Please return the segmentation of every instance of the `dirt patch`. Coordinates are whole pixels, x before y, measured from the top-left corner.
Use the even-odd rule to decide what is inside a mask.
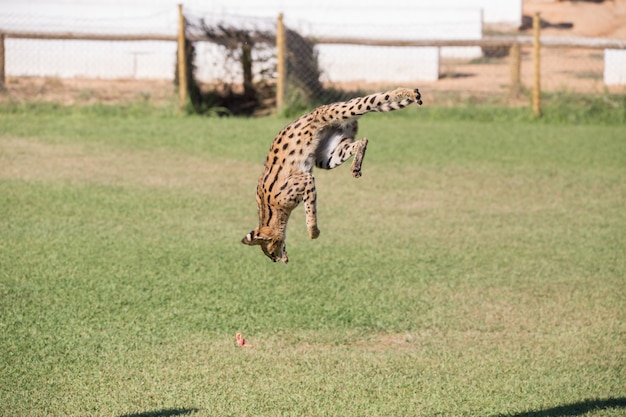
[[[543,29],[542,34],[546,36],[571,36],[594,37],[617,38],[626,39],[626,0],[619,0],[605,1],[601,3],[595,3],[580,1],[556,1],[534,0],[524,0],[523,14],[532,16],[538,11],[542,19],[551,23],[573,23],[573,28],[565,30],[551,28]]]
[[[0,94],[0,102],[12,100],[17,101],[38,101],[60,103],[65,105],[82,104],[86,105],[99,103],[104,104],[147,103],[158,105],[174,104],[177,97],[176,88],[172,80],[123,80],[83,79],[79,78],[65,79],[50,77],[7,77],[6,90]]]

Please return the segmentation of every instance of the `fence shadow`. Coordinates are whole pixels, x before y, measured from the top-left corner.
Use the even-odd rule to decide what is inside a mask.
[[[527,411],[519,413],[513,414],[506,413],[492,416],[493,417],[571,417],[580,416],[592,411],[613,408],[626,408],[626,397],[622,397],[618,398],[598,399],[587,400],[540,410]]]
[[[200,410],[193,408],[184,408],[182,409],[166,409],[136,413],[126,414],[118,416],[120,417],[168,417],[183,416],[191,414]]]

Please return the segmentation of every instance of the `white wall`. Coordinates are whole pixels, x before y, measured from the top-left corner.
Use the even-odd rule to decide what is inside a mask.
[[[5,39],[5,48],[6,74],[10,76],[49,76],[63,78],[81,77],[86,78],[119,79],[173,79],[176,59],[177,46],[175,42],[154,41],[126,42],[92,41],[9,39]]]
[[[0,0],[0,28],[7,30],[108,33],[160,33],[175,34],[177,29],[177,4],[182,1],[189,16],[207,16],[216,21],[229,21],[242,15],[251,17],[252,25],[273,27],[278,13],[283,11],[286,25],[306,35],[329,37],[364,37],[393,40],[412,39],[479,39],[482,35],[483,17],[486,22],[516,22],[521,20],[521,0],[398,0],[387,2],[376,0],[318,0],[314,1],[276,0],[189,0],[30,0],[26,1]],[[63,42],[56,44],[50,41],[10,40],[6,42],[7,75],[50,75],[64,77],[157,78],[173,76],[174,57],[172,53],[174,46],[165,42],[114,43],[98,42]],[[440,52],[437,48],[373,48],[321,45],[318,49],[327,80],[342,81],[350,79],[363,79],[371,81],[396,81],[400,79],[432,80],[437,78]],[[477,56],[481,51],[476,48],[443,48],[441,56]],[[214,62],[205,62],[201,72],[206,79],[221,71]],[[209,49],[206,60],[211,60],[215,49]]]
[[[437,0],[436,5],[441,8],[462,8],[460,7],[482,9],[483,13],[484,22],[488,24],[508,24],[515,27],[520,27],[523,9],[523,0]],[[426,0],[415,0],[414,4],[424,6],[428,4],[432,5],[434,3]]]
[[[425,11],[440,12],[445,21],[455,21],[454,13],[463,10],[482,10],[484,23],[509,23],[515,25],[521,24],[522,0],[416,0],[392,0],[388,2],[377,0],[298,0],[213,0],[209,2],[205,0],[32,0],[26,1],[0,0],[0,26],[5,29],[17,29],[25,24],[43,25],[42,29],[57,30],[70,23],[75,27],[97,31],[99,27],[126,32],[135,28],[134,19],[141,17],[143,29],[149,26],[154,32],[175,31],[177,3],[183,3],[186,10],[216,16],[241,15],[275,19],[279,11],[284,13],[286,21],[296,29],[309,34],[324,29],[323,25],[339,25],[347,30],[352,26],[363,24],[393,26],[414,18],[418,23],[425,20],[419,16]],[[422,34],[428,28],[422,28]],[[395,22],[399,15],[400,21]]]
[[[225,0],[214,0],[210,6],[197,1],[185,2],[191,9],[197,8],[201,9],[209,7],[209,11],[218,14],[244,14],[267,17],[273,17],[279,12],[283,12],[285,17],[295,21],[316,22],[341,18],[344,25],[363,22],[362,15],[374,13],[378,21],[382,21],[386,24],[393,24],[388,17],[400,11],[404,14],[412,15],[411,10],[442,10],[448,13],[465,9],[478,9],[483,11],[485,23],[506,23],[519,26],[521,22],[523,0],[393,0],[385,2],[378,0],[319,0],[313,1],[265,0],[240,0],[236,2]]]
[[[320,45],[319,50],[319,60],[320,66],[323,70],[321,77],[323,82],[374,82],[407,83],[418,81],[436,81],[439,76],[439,48],[424,47],[389,48],[385,47],[368,47],[345,45]]]

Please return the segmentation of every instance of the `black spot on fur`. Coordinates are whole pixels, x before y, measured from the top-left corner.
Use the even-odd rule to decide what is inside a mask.
[[[273,216],[273,213],[271,207],[269,205],[269,195],[268,197],[268,215],[267,219],[266,226],[269,226],[270,224],[270,222]]]

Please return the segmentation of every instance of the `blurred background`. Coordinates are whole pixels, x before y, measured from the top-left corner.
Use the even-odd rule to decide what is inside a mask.
[[[423,0],[384,2],[368,0],[329,1],[243,0],[186,1],[180,9],[178,0],[0,0],[0,101],[42,100],[65,104],[130,102],[175,103],[179,100],[179,31],[184,31],[185,88],[189,105],[201,113],[213,108],[224,113],[255,115],[269,114],[281,106],[296,110],[394,86],[418,86],[429,97],[428,104],[453,105],[460,102],[495,102],[513,106],[526,105],[539,76],[541,93],[620,94],[626,92],[626,0],[597,1],[517,0]],[[541,41],[539,74],[535,73],[536,58],[533,46],[533,19],[538,12]],[[284,25],[283,51],[280,47],[279,14]]]

